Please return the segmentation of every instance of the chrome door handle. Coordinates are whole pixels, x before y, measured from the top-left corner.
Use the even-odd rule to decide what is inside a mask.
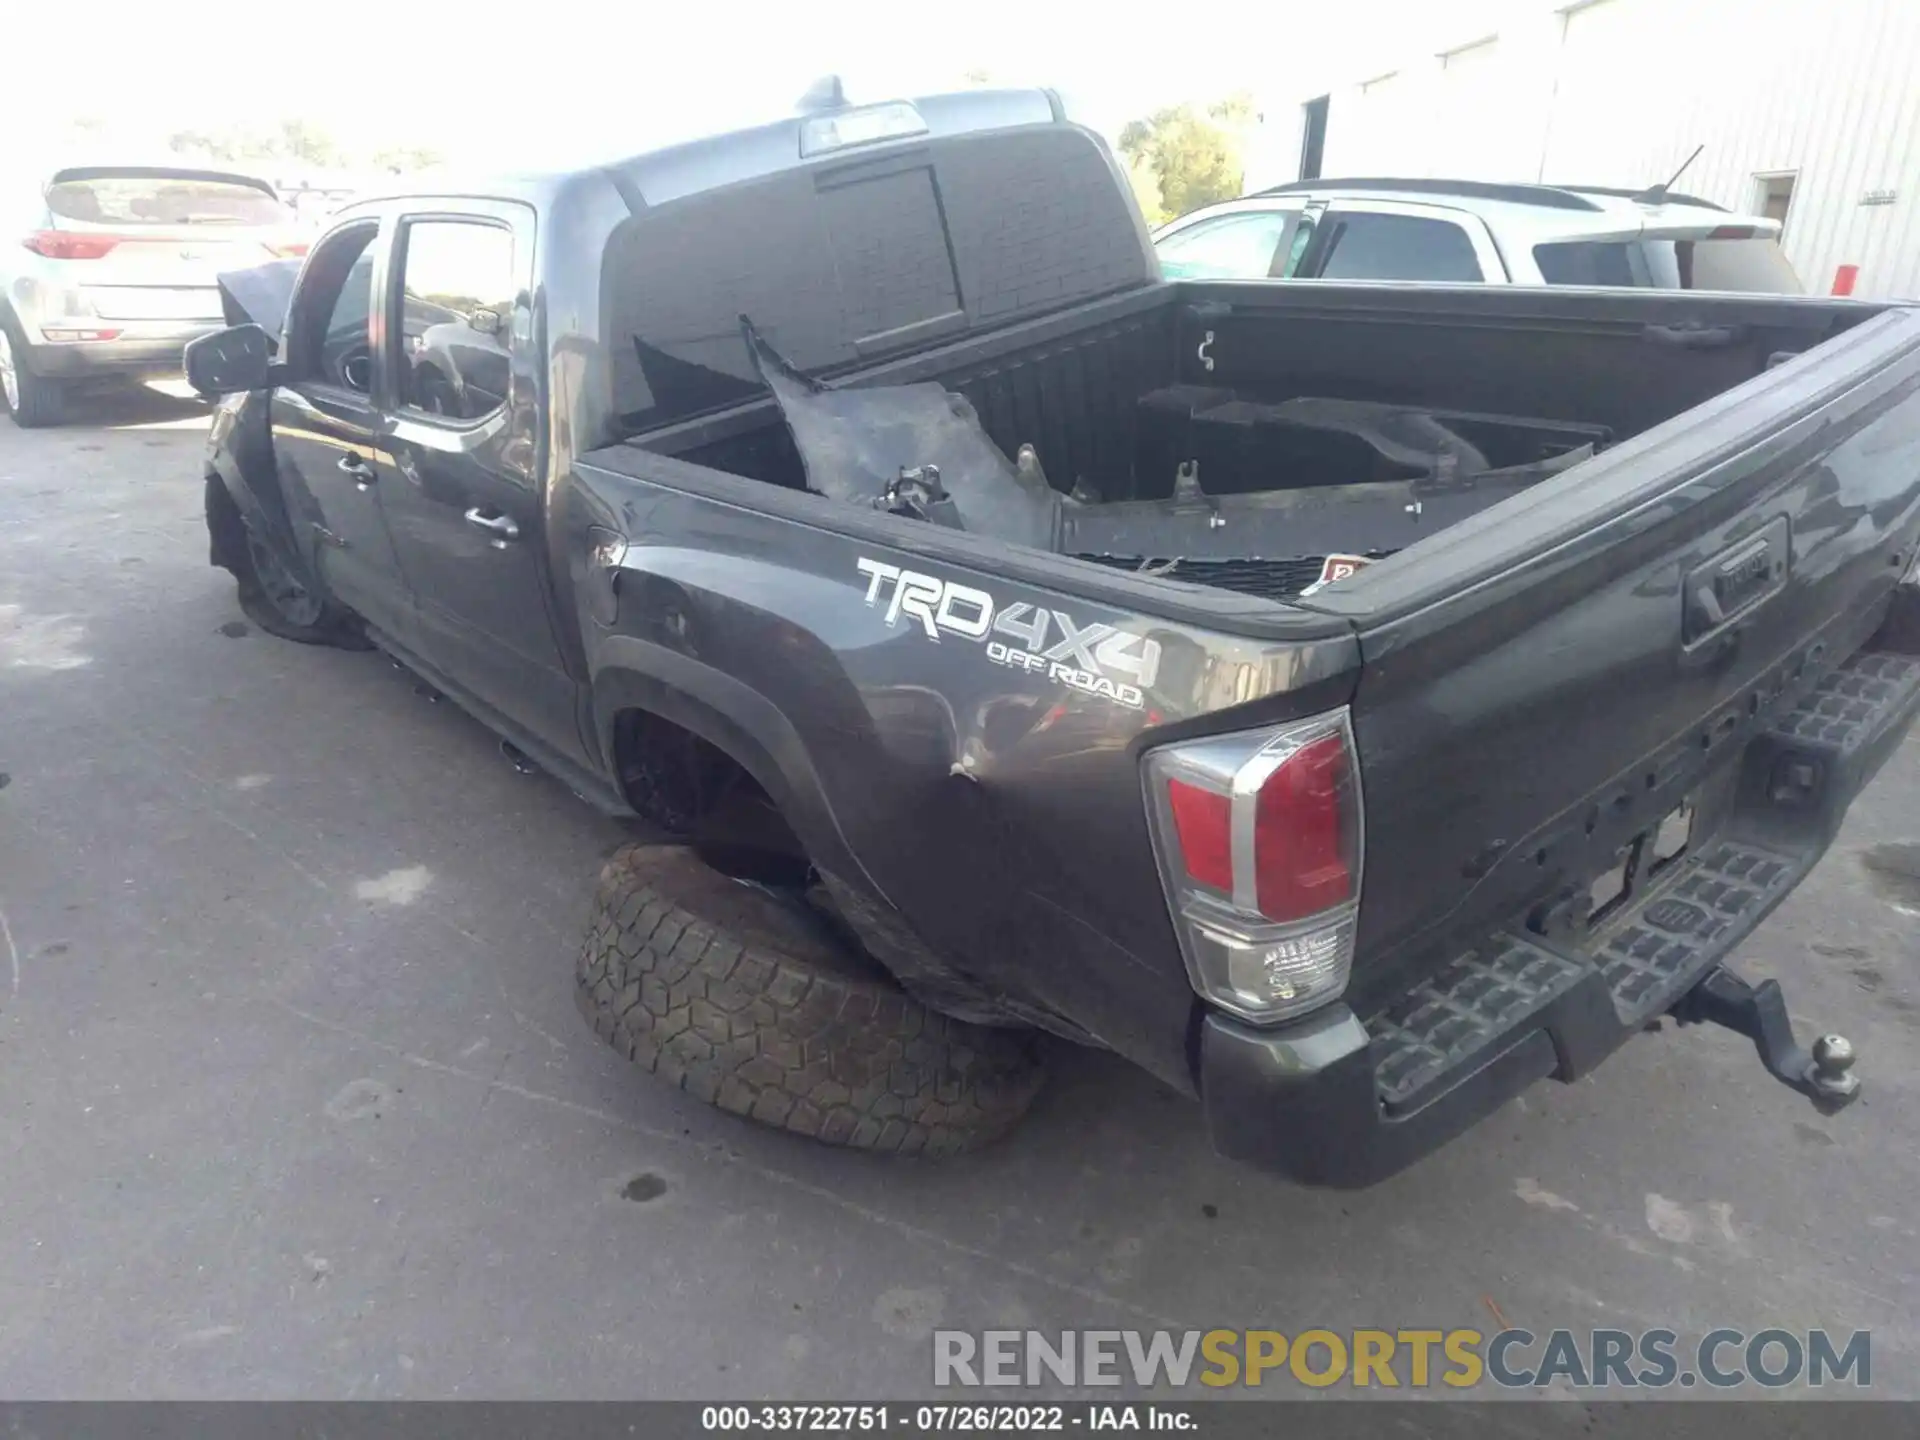
[[[512,518],[504,515],[489,515],[480,507],[473,507],[464,512],[467,522],[489,532],[492,536],[491,545],[495,548],[504,548],[508,543],[519,539],[519,528]]]
[[[350,453],[340,459],[336,468],[353,479],[360,490],[365,491],[375,483],[376,474],[372,467],[360,456]]]

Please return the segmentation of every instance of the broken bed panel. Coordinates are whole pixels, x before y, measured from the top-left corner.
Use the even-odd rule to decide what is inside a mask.
[[[792,367],[743,320],[749,347],[790,428],[805,469],[809,488],[830,498],[912,516],[1042,550],[1057,550],[1063,497],[1049,489],[1037,472],[1019,471],[984,431],[969,401],[934,383],[829,390]]]

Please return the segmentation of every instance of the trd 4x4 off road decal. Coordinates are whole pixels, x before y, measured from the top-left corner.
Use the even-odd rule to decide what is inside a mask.
[[[1089,694],[1099,695],[1131,708],[1140,708],[1157,674],[1162,646],[1151,638],[1101,622],[1081,626],[1062,610],[1041,608],[1023,600],[1000,604],[986,591],[861,557],[856,568],[868,579],[864,598],[869,607],[884,606],[886,624],[917,623],[933,642],[950,636],[984,644],[986,656],[993,663],[1037,674]]]

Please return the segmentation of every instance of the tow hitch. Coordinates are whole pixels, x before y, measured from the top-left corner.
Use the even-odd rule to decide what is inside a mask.
[[[1779,1081],[1807,1096],[1821,1112],[1831,1115],[1857,1099],[1861,1091],[1861,1080],[1851,1072],[1857,1056],[1851,1043],[1841,1035],[1828,1033],[1815,1040],[1810,1052],[1796,1042],[1780,985],[1770,978],[1755,986],[1725,967],[1717,966],[1674,1005],[1672,1013],[1678,1024],[1714,1023],[1751,1038],[1766,1069]]]

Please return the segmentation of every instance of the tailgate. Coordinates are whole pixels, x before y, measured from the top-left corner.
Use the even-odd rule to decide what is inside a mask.
[[[221,272],[248,268],[275,259],[271,236],[250,231],[226,233],[204,227],[165,227],[157,233],[124,236],[99,260],[70,262],[72,279],[83,286],[100,318],[134,320],[220,320],[222,308],[217,283]]]
[[[1920,524],[1920,311],[1894,310],[1420,546],[1347,586],[1365,663],[1353,711],[1367,810],[1366,879],[1352,997],[1362,1015],[1491,932],[1570,936],[1575,949],[1613,944],[1619,913],[1684,849],[1687,867],[1721,863],[1716,841],[1739,816],[1736,789],[1767,746],[1766,739],[1874,633],[1914,555]],[[1761,897],[1764,914],[1831,837],[1834,814],[1813,834],[1760,842],[1741,866],[1778,864],[1783,883]]]

